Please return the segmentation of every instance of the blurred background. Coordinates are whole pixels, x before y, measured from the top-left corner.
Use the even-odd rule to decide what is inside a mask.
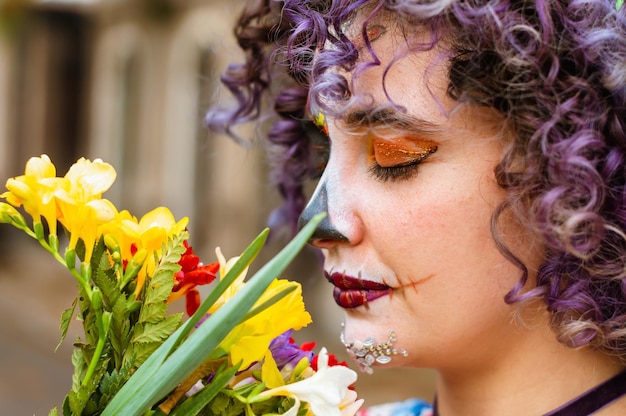
[[[220,245],[227,258],[238,254],[263,229],[269,212],[279,203],[276,191],[266,180],[266,168],[263,151],[257,147],[243,148],[203,127],[203,115],[212,104],[229,102],[230,96],[220,88],[219,76],[229,62],[241,60],[230,27],[244,1],[221,0],[0,0],[0,183],[23,172],[26,160],[46,152],[55,164],[61,176],[78,157],[101,158],[115,167],[119,178],[105,197],[138,216],[164,204],[178,217],[189,216],[193,248],[205,262],[214,261],[214,248]],[[80,322],[73,323],[66,341],[58,349],[60,315],[72,302],[77,289],[70,275],[30,239],[8,226],[0,226],[0,415],[46,415],[52,407],[60,405],[71,384],[71,344],[80,332]],[[306,249],[284,276],[304,284],[305,301],[315,323],[297,334],[298,341],[314,340],[346,359],[338,339],[342,311],[332,302],[330,286],[322,279],[319,257],[312,249]],[[432,373],[428,371],[389,369],[361,376],[356,389],[371,404],[413,397],[432,398]],[[278,234],[256,262],[257,267],[284,246],[289,236]]]

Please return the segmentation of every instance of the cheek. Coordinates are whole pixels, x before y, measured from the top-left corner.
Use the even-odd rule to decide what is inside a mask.
[[[375,237],[377,251],[384,262],[393,269],[398,279],[403,282],[429,279],[429,283],[437,281],[437,285],[446,286],[445,290],[463,287],[469,291],[477,291],[494,284],[506,288],[502,294],[506,293],[519,277],[519,271],[504,258],[497,249],[490,229],[491,217],[499,200],[495,198],[488,202],[474,186],[473,192],[435,192],[425,193],[423,197],[402,200],[390,205],[386,203],[374,216],[372,221],[376,221],[378,226],[370,227],[370,231],[377,230]],[[397,207],[409,207],[404,210]]]

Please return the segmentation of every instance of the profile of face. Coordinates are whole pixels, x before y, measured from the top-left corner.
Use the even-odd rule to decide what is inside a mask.
[[[490,229],[490,222],[495,209],[504,201],[505,193],[496,183],[494,169],[503,152],[503,139],[498,117],[487,109],[459,105],[446,95],[447,71],[444,45],[425,52],[410,54],[395,62],[385,76],[383,90],[383,74],[404,38],[398,33],[380,26],[371,46],[382,63],[358,74],[353,80],[353,97],[361,97],[338,118],[327,117],[330,151],[328,162],[315,192],[301,218],[303,222],[317,212],[328,211],[328,217],[311,242],[324,253],[324,273],[334,286],[334,299],[345,311],[344,339],[348,344],[374,337],[379,344],[387,341],[390,329],[395,332],[394,347],[407,350],[408,354],[393,356],[391,365],[465,369],[470,365],[479,368],[499,354],[526,342],[525,326],[513,324],[519,306],[506,304],[503,298],[519,279],[522,272],[498,251]],[[501,223],[500,230],[508,246],[533,270],[530,245],[522,242],[522,228]],[[390,107],[388,97],[397,105]]]

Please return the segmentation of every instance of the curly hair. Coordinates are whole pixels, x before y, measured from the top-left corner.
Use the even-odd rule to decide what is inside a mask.
[[[235,31],[248,60],[227,70],[222,80],[239,100],[235,108],[216,110],[208,116],[213,127],[226,126],[274,115],[268,138],[274,165],[273,178],[287,201],[272,220],[287,222],[293,226],[305,203],[303,187],[317,172],[311,148],[316,136],[306,117],[307,105],[315,105],[336,116],[352,97],[350,83],[341,72],[357,73],[375,65],[381,65],[369,42],[366,26],[377,16],[392,15],[406,33],[407,53],[431,48],[442,38],[449,44],[449,72],[448,95],[460,103],[492,108],[501,114],[509,142],[494,172],[499,185],[507,191],[508,198],[492,215],[492,233],[500,251],[521,270],[521,278],[504,299],[511,303],[541,298],[551,314],[552,327],[560,341],[572,347],[590,346],[620,357],[626,363],[626,7],[617,8],[614,0],[284,0],[259,0],[243,14]],[[530,282],[527,267],[509,250],[498,232],[498,221],[504,212],[512,212],[540,239],[545,254],[534,281]],[[362,55],[344,31],[357,12],[365,15],[362,31],[366,48]],[[417,26],[428,29],[432,35],[426,45],[412,42],[410,34]]]

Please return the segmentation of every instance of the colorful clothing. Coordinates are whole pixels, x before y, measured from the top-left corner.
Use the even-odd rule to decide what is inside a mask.
[[[357,416],[433,416],[433,408],[431,404],[419,399],[410,399],[400,402],[388,403],[374,406],[360,410],[357,414]]]
[[[626,395],[626,371],[624,371],[580,395],[567,403],[552,411],[543,415],[545,416],[588,416],[613,402],[621,397]],[[356,416],[437,416],[436,404],[432,405],[422,400],[416,399],[411,399],[401,402],[397,402],[373,406],[359,411]]]

